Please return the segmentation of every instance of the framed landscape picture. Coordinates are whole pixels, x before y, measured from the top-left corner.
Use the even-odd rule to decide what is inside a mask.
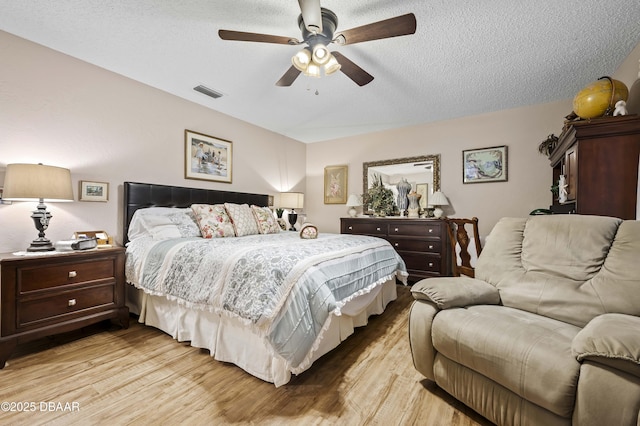
[[[232,183],[232,142],[185,129],[185,178],[190,179],[205,180]]]
[[[107,202],[108,200],[109,184],[105,182],[79,181],[80,188],[79,195],[79,201],[88,201]]]
[[[324,170],[324,204],[346,204],[347,200],[347,180],[348,166],[344,165],[339,166],[327,166]]]
[[[494,147],[466,150],[463,151],[463,184],[472,183],[492,182],[507,181],[508,173],[507,150],[507,146],[498,146]]]

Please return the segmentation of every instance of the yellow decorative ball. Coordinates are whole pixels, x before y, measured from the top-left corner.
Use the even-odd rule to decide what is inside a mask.
[[[573,111],[581,118],[586,119],[604,116],[608,109],[612,112],[615,103],[621,100],[627,101],[629,91],[626,85],[620,81],[607,77],[603,77],[591,83],[581,90],[575,97],[573,101]],[[612,97],[612,85],[614,93]]]

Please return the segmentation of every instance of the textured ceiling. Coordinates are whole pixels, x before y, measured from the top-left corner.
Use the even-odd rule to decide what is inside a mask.
[[[300,47],[276,44],[224,41],[217,36],[219,28],[301,38],[296,19],[300,12],[297,0],[1,0],[0,5],[0,29],[205,106],[304,142],[313,142],[574,97],[584,85],[604,75],[612,74],[640,40],[640,1],[563,0],[516,1],[512,0],[460,1],[426,0],[321,0],[322,5],[338,15],[338,32],[410,12],[417,16],[417,32],[412,35],[345,46],[329,45],[375,76],[373,82],[360,88],[342,73],[316,79],[301,75],[290,87],[275,87],[275,83],[291,65],[290,58]],[[215,100],[192,90],[201,84],[224,94]]]

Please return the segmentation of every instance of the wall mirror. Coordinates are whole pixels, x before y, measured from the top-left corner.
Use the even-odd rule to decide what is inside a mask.
[[[367,192],[376,178],[381,178],[384,185],[393,191],[397,200],[397,191],[396,184],[404,177],[412,186],[412,190],[422,194],[420,200],[420,204],[423,209],[427,207],[430,195],[439,190],[440,186],[440,154],[386,160],[367,162],[363,162],[363,194]],[[369,206],[363,205],[363,211],[367,212]]]

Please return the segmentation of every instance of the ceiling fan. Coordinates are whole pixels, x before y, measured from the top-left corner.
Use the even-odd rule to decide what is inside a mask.
[[[325,75],[331,74],[339,70],[361,87],[372,81],[375,78],[338,51],[329,52],[327,46],[332,43],[342,46],[351,44],[406,35],[414,34],[416,30],[416,21],[415,14],[411,13],[380,21],[336,33],[338,21],[335,13],[320,6],[320,0],[298,0],[301,11],[298,21],[298,25],[302,33],[302,40],[288,37],[220,29],[218,35],[224,40],[258,42],[306,46],[291,59],[293,64],[275,85],[280,86],[290,86],[301,73],[316,77],[320,77],[320,68],[324,69]]]

